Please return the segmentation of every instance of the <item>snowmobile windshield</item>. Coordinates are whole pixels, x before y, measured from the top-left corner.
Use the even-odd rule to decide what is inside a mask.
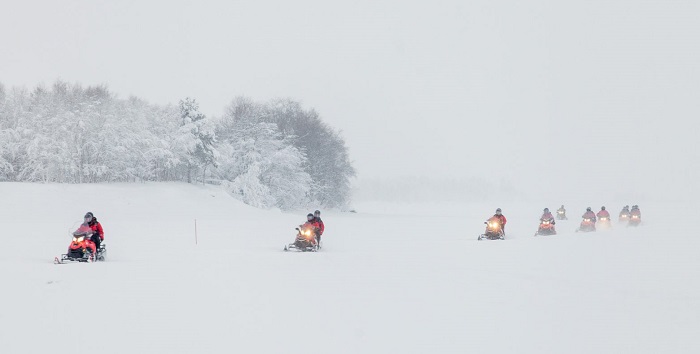
[[[78,229],[73,232],[73,236],[77,236],[81,235],[84,236],[88,236],[92,234],[93,232],[89,225],[86,223],[82,223],[78,228]]]

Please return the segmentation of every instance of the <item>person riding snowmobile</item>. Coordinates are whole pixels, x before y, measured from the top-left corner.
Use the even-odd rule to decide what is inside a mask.
[[[543,213],[543,214],[540,219],[542,221],[549,221],[553,224],[555,224],[553,215],[552,214],[548,208],[544,208]]]
[[[630,213],[629,207],[627,204],[626,207],[625,205],[621,211],[620,210],[619,217],[623,218],[624,217],[629,217]]]
[[[601,209],[596,215],[598,218],[608,218],[608,220],[610,219],[610,215],[608,211],[606,210],[605,206],[602,206]]]
[[[591,219],[591,220],[594,224],[596,221],[596,214],[593,212],[592,211],[591,207],[587,207],[586,211],[582,216],[583,219]]]
[[[88,225],[93,231],[93,233],[90,239],[95,245],[97,250],[99,250],[101,242],[104,240],[104,232],[101,224],[97,220],[92,212],[87,212],[84,217],[84,223]]]
[[[320,246],[321,237],[323,234],[325,230],[325,226],[320,216],[321,214],[320,210],[315,210],[314,213],[314,221],[319,225],[318,230],[319,228],[319,232],[317,234],[317,240]]]
[[[638,206],[637,205],[633,205],[630,211],[630,216],[638,216],[640,219],[641,217],[641,212]]]
[[[501,208],[497,208],[495,214],[489,219],[495,219],[499,222],[501,229],[505,235],[505,226],[507,222],[507,221],[506,217],[502,214],[502,212]]]
[[[567,219],[566,214],[566,210],[564,206],[565,205],[561,205],[561,207],[557,210],[557,214],[558,218],[564,220],[562,219]]]
[[[97,250],[95,243],[90,239],[92,238],[87,238],[88,234],[92,234],[92,229],[89,225],[88,222],[84,222],[77,230],[73,232],[74,240],[74,245],[79,245],[82,247],[82,252],[84,253],[88,252],[92,254],[93,258],[96,254]],[[76,237],[80,237],[81,243],[75,243]],[[69,252],[70,254],[70,247]],[[72,247],[76,246],[71,246]]]
[[[543,209],[543,214],[540,218],[540,224],[538,230],[534,236],[541,235],[553,235],[557,233],[554,226],[556,224],[554,217],[547,207]]]
[[[307,215],[307,222],[300,226],[304,229],[310,228],[315,233],[314,242],[318,245],[319,236],[320,230],[320,224],[316,221],[314,215],[310,213],[308,214]]]

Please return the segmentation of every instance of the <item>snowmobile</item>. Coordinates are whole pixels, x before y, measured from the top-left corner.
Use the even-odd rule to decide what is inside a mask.
[[[594,219],[588,218],[584,218],[581,223],[579,228],[577,231],[589,232],[593,232],[596,231],[595,221],[592,220]]]
[[[497,219],[492,218],[487,221],[483,223],[486,224],[486,228],[485,233],[478,236],[478,240],[486,239],[491,240],[505,240],[505,235],[500,224]]]
[[[629,221],[630,217],[629,213],[620,213],[618,221],[621,223],[627,223]]]
[[[612,226],[611,221],[609,217],[602,217],[598,218],[598,227],[601,229],[610,229]]]
[[[72,233],[72,240],[66,254],[62,254],[61,257],[55,257],[54,263],[59,264],[63,264],[68,261],[73,262],[88,262],[105,261],[106,247],[103,241],[98,249],[93,252],[92,249],[95,248],[95,244],[90,238],[94,232],[87,224],[82,224],[77,230]]]
[[[555,229],[553,220],[542,219],[541,218],[539,227],[536,233],[535,232],[535,236],[542,235],[556,235],[556,231]]]
[[[557,220],[568,220],[568,219],[564,210],[557,210],[557,214],[556,216]]]
[[[283,251],[295,250],[303,252],[315,252],[319,249],[316,235],[318,231],[309,225],[305,224],[294,229],[298,231],[294,242],[285,246]]]
[[[628,226],[638,226],[641,222],[641,216],[639,215],[635,215],[631,214],[629,219]]]

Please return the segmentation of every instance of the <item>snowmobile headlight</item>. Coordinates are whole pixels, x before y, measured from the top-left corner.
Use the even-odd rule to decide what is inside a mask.
[[[548,224],[551,222],[547,221],[543,221],[543,224],[547,225]]]
[[[73,242],[75,243],[79,243],[83,241],[84,240],[84,236],[81,236],[77,237],[73,237]]]

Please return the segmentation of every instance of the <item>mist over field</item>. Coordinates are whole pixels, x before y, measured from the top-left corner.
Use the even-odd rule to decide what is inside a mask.
[[[147,1],[30,0],[5,4],[0,12],[0,208],[0,236],[6,254],[0,260],[0,353],[468,353],[700,353],[700,262],[694,214],[700,198],[700,2],[691,0],[533,1],[401,1],[397,0],[319,1]],[[108,253],[104,262],[57,264],[87,210],[104,225]],[[284,252],[308,212],[320,208],[326,229],[319,252]],[[612,215],[612,227],[580,233],[581,216],[588,206],[596,212],[604,205]],[[554,210],[565,204],[569,219],[556,221],[556,236],[535,236],[543,208]],[[477,241],[497,207],[508,217],[504,240]],[[616,219],[622,206],[639,204],[643,221],[636,228]]]

